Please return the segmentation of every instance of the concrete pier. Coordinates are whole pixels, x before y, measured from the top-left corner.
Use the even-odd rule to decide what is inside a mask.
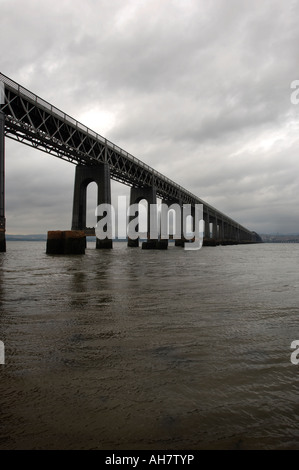
[[[5,115],[0,111],[0,252],[6,252],[6,242],[5,233],[6,229],[5,212],[5,139],[4,135],[5,119]]]
[[[4,224],[4,229],[0,227],[0,252],[6,252],[6,246],[5,229],[5,222]]]
[[[195,234],[199,234],[198,232],[200,228],[198,225],[203,215],[199,219],[199,215],[197,211],[196,206],[191,205],[191,211],[187,210],[185,214],[185,205],[180,203],[181,211],[181,238],[175,240],[175,246],[180,247],[185,247],[185,243],[189,243],[192,241],[194,244],[195,238]],[[190,229],[194,235],[192,240],[188,239],[185,238],[184,234],[187,234]],[[188,218],[190,215],[192,218],[191,227],[188,228]]]
[[[77,231],[72,230],[68,231],[48,231],[46,254],[85,254],[86,242],[86,237],[84,231]]]
[[[75,176],[72,226],[72,230],[86,230],[86,213],[87,191],[87,187],[89,183],[94,182],[97,184],[98,189],[97,206],[101,204],[111,204],[111,193],[110,170],[109,164],[103,163],[94,166],[87,166],[77,165]],[[107,236],[103,239],[96,238],[96,249],[106,248],[110,249],[113,247],[112,236],[108,229]],[[97,217],[98,223],[105,217],[109,218],[109,215],[103,215]],[[108,220],[108,225],[112,222]]]
[[[185,242],[188,241],[184,237],[184,230],[183,209],[183,205],[181,200],[169,199],[163,199],[163,205],[168,207],[168,213],[173,210],[176,217],[172,219],[172,229],[173,235],[170,237],[175,240],[175,247],[184,247]],[[161,234],[165,231],[170,227],[164,228],[161,225]],[[179,234],[180,234],[180,238],[177,238]],[[174,224],[175,221],[175,226]]]
[[[203,214],[204,226],[204,238],[206,239],[210,239],[210,219],[209,214],[208,212]]]
[[[6,226],[4,206],[4,136],[15,140],[77,165],[74,189],[72,230],[86,230],[86,197],[87,187],[90,182],[95,182],[98,187],[98,198],[96,206],[100,206],[96,230],[97,239],[96,248],[112,248],[114,208],[111,207],[110,177],[133,188],[131,192],[131,204],[145,198],[149,205],[156,203],[156,196],[179,204],[181,208],[186,204],[196,209],[196,205],[203,205],[203,211],[208,217],[205,240],[211,245],[215,239],[217,243],[260,243],[260,237],[231,219],[164,175],[152,168],[117,145],[93,131],[32,92],[27,90],[10,78],[0,73],[0,82],[3,90],[0,106],[0,251],[5,251],[5,236]],[[158,249],[165,248],[166,242],[160,243],[163,239],[152,230],[151,234],[143,233],[140,238],[147,239],[143,247],[148,250],[154,246]],[[139,246],[133,231],[138,231],[137,221],[133,221],[131,237],[128,241],[128,246]],[[185,242],[183,234],[188,238],[187,231],[182,231],[174,237],[176,245],[184,246]],[[216,218],[216,230],[210,228]],[[106,210],[101,204],[106,204]]]
[[[212,246],[214,247],[218,245],[216,244],[219,244],[217,239],[218,235],[217,226],[217,221],[216,217],[212,218],[209,212],[204,213],[203,217],[204,219],[204,233],[203,246]],[[212,237],[211,234],[211,229],[210,225],[212,222]]]
[[[203,242],[203,246],[212,246],[214,247],[218,245],[216,244],[218,244],[216,240],[212,238],[206,239],[204,238]]]
[[[168,248],[168,240],[161,240],[161,239],[156,242],[156,249],[161,250],[167,250]]]
[[[153,187],[138,188],[132,187],[130,191],[130,207],[134,204],[138,204],[142,199],[146,200],[148,205],[147,222],[148,223],[147,230],[147,241],[142,243],[142,249],[156,249],[158,240],[157,219],[156,205],[157,201],[156,194],[156,189]],[[128,236],[128,247],[139,247],[139,238],[133,239]],[[129,223],[137,217],[137,213],[129,216]],[[155,233],[153,238],[151,238],[150,227]],[[155,205],[156,206],[151,208],[151,205]],[[138,225],[136,228],[138,232]]]

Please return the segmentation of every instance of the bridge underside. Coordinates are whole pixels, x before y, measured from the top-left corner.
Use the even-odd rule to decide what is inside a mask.
[[[86,230],[86,189],[89,182],[94,181],[98,184],[98,204],[111,203],[110,178],[131,186],[131,200],[138,200],[138,193],[152,205],[158,196],[164,201],[174,201],[181,206],[188,204],[193,207],[202,203],[205,227],[205,244],[230,243],[254,243],[260,241],[259,236],[250,231],[171,180],[109,141],[2,74],[0,74],[0,83],[3,82],[5,99],[4,103],[0,104],[0,251],[5,251],[5,207],[4,136],[10,138],[48,153],[77,165],[75,181],[72,228],[76,230]],[[97,247],[112,247],[111,237],[97,243]],[[182,240],[177,240],[177,244],[182,244]]]

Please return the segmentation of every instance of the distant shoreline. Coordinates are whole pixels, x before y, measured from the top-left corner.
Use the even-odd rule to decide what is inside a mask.
[[[264,243],[299,243],[299,235],[271,235],[265,235],[261,235],[261,236]],[[6,241],[29,241],[36,242],[38,241],[43,242],[47,242],[47,234],[40,234],[18,235],[6,234]],[[87,236],[87,241],[93,242],[97,241],[95,236]],[[125,242],[128,240],[120,239],[114,239],[113,242]]]
[[[37,241],[46,242],[47,240],[47,234],[40,234],[20,235],[15,235],[7,234],[6,237],[6,241],[32,241],[36,242]],[[87,236],[87,241],[93,242],[97,241],[95,236]],[[120,239],[115,239],[112,241],[119,242],[126,242],[127,240]]]

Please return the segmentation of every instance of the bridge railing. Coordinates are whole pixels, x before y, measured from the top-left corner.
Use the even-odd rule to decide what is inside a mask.
[[[199,198],[192,193],[140,160],[123,149],[96,132],[92,130],[80,122],[30,91],[0,72],[0,80],[19,95],[24,97],[34,104],[38,107],[48,112],[62,120],[69,125],[79,130],[85,134],[92,137],[111,149],[115,152],[133,162],[153,175],[178,190],[182,196],[186,195],[197,203],[203,204],[205,208],[209,210],[225,221],[239,227],[244,230],[249,232],[249,230],[242,226],[232,219],[220,211]]]
[[[1,73],[0,74],[0,81],[2,81],[15,90],[20,95],[26,96],[31,101],[39,105],[39,107],[51,112],[51,114],[55,115],[69,124],[98,140],[124,156],[136,163],[143,168],[151,172],[157,176],[180,190],[184,193],[197,199],[197,197],[187,190],[167,177],[151,167],[123,149],[88,127],[43,99],[33,93]]]

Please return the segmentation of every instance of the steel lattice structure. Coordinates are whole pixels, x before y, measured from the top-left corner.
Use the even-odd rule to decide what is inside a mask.
[[[5,115],[5,136],[75,164],[91,166],[101,163],[109,163],[111,178],[133,187],[155,187],[158,197],[168,201],[178,201],[182,204],[203,204],[204,212],[249,234],[253,233],[168,178],[111,142],[20,85],[6,76],[0,73],[0,82],[4,82],[5,100],[4,104],[0,104],[0,109]]]

